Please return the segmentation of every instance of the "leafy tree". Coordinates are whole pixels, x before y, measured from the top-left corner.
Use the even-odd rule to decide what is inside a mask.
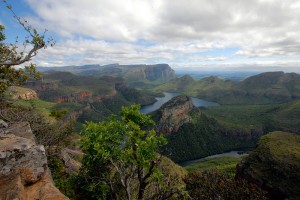
[[[23,46],[24,47],[20,48],[18,38],[16,39],[15,43],[5,43],[6,37],[4,31],[6,27],[0,24],[0,94],[4,92],[8,86],[14,85],[18,85],[24,82],[31,77],[40,78],[40,74],[36,70],[35,65],[31,63],[26,66],[22,68],[17,69],[16,67],[26,63],[32,59],[32,58],[37,55],[39,49],[45,48],[49,45],[54,45],[52,38],[45,39],[46,30],[41,34],[35,29],[31,27],[26,20],[21,18],[17,16],[10,5],[5,0],[1,0],[11,12],[12,12],[13,16],[28,34],[23,42]]]
[[[139,113],[140,106],[135,104],[129,107],[123,107],[120,113],[121,119],[118,119],[116,116],[112,115],[109,120],[98,123],[89,122],[84,128],[82,132],[84,135],[82,142],[82,148],[85,154],[80,174],[83,187],[85,191],[84,197],[92,199],[147,199],[163,197],[166,198],[173,196],[178,190],[169,191],[161,190],[164,183],[164,179],[163,174],[159,167],[162,157],[159,152],[159,148],[166,143],[166,139],[162,136],[158,136],[154,130],[142,130],[148,126],[153,126],[154,123],[150,117]],[[163,192],[168,195],[160,194]]]

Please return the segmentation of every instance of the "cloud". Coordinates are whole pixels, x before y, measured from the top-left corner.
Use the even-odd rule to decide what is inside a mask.
[[[220,61],[224,62],[233,59],[239,59],[243,57],[253,59],[262,58],[291,57],[291,59],[300,54],[300,21],[300,2],[293,0],[254,0],[250,1],[232,0],[228,1],[220,0],[166,0],[162,1],[158,0],[85,0],[62,0],[58,1],[48,0],[26,0],[38,17],[31,20],[39,27],[45,27],[58,35],[61,39],[53,50],[47,50],[48,58],[44,52],[39,60],[47,59],[56,57],[56,62],[60,63],[107,62],[152,62],[158,60],[165,60],[174,63],[183,61],[187,62]],[[223,55],[208,55],[192,56],[196,53],[210,52],[216,49],[225,49],[228,48],[238,48],[237,52],[228,58]],[[70,59],[73,55],[78,58]],[[146,41],[146,45],[140,41]]]

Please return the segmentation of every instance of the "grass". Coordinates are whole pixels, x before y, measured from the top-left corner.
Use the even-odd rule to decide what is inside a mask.
[[[190,172],[199,171],[203,172],[204,171],[215,169],[219,171],[227,174],[231,176],[235,176],[236,172],[236,165],[240,162],[242,158],[226,157],[221,157],[219,158],[214,158],[202,161],[186,166],[185,169]]]

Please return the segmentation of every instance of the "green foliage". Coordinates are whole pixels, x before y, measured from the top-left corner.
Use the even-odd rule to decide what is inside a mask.
[[[198,171],[202,172],[210,170],[216,170],[220,172],[228,175],[234,177],[236,174],[236,165],[240,162],[242,158],[226,157],[222,157],[218,158],[213,158],[205,160],[189,165],[188,165],[184,168],[190,172],[193,172]]]
[[[153,126],[154,124],[150,117],[139,113],[139,105],[133,105],[129,107],[123,107],[120,113],[121,119],[117,119],[117,117],[112,115],[109,120],[98,123],[89,122],[82,131],[83,136],[82,145],[82,149],[85,153],[83,160],[83,166],[78,180],[83,181],[83,193],[86,198],[97,199],[116,198],[136,199],[149,198],[153,195],[158,195],[160,191],[159,186],[163,184],[163,173],[159,170],[158,165],[162,159],[158,149],[166,143],[166,138],[157,135],[154,130],[142,130],[141,127]],[[151,186],[152,188],[154,184],[158,184],[156,192],[149,194],[145,191]]]
[[[246,181],[241,179],[235,179],[229,176],[219,172],[212,170],[213,171],[196,172],[188,174],[185,180],[187,189],[191,198],[196,200],[205,199],[217,200],[221,199],[228,200],[238,200],[242,199],[257,200],[264,200],[268,199],[266,193],[256,186],[252,184],[250,184]]]
[[[300,191],[300,135],[285,132],[275,131],[261,137],[256,149],[248,156],[243,159],[242,165],[239,170],[242,177],[250,177],[258,183],[263,182],[263,186],[268,189],[269,193],[274,198],[287,199],[299,199]]]
[[[250,138],[237,137],[236,134],[239,130],[229,130],[225,127],[220,125],[214,118],[209,117],[205,114],[199,110],[195,110],[191,115],[192,119],[192,123],[187,123],[182,126],[177,132],[167,136],[168,142],[165,148],[165,154],[169,156],[173,161],[177,162],[181,162],[195,159],[211,155],[233,150],[251,148],[255,147],[258,138],[254,137]]]

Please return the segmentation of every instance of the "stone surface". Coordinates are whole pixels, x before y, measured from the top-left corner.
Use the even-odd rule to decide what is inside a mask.
[[[69,199],[59,192],[59,191],[53,184],[50,172],[47,165],[47,159],[44,147],[43,145],[37,145],[29,124],[25,122],[18,122],[20,123],[9,124],[9,127],[1,131],[5,134],[0,135],[0,200],[5,199],[20,199],[24,200],[39,199]]]
[[[158,111],[159,119],[160,119],[157,125],[158,132],[166,134],[166,135],[172,133],[170,132],[175,132],[185,123],[189,122],[191,119],[189,115],[188,114],[194,107],[194,106],[190,97],[183,95],[178,96],[173,98],[162,106]]]

